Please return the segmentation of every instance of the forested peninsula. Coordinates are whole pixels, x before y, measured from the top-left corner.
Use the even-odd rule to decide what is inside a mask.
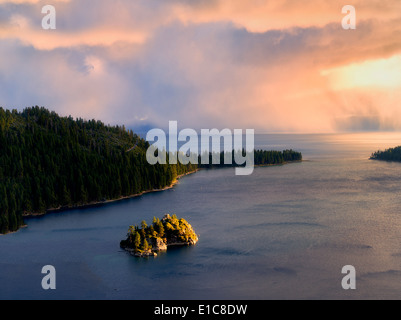
[[[23,225],[23,215],[44,213],[50,209],[66,208],[121,198],[156,189],[162,189],[171,185],[178,176],[195,170],[196,166],[179,164],[171,165],[149,165],[146,160],[146,151],[150,144],[123,126],[108,126],[99,121],[78,119],[75,120],[71,117],[61,117],[45,108],[33,107],[20,112],[0,109],[0,234],[15,231]]]
[[[49,211],[71,208],[107,202],[129,197],[143,193],[171,187],[179,176],[194,172],[199,169],[219,167],[221,165],[171,164],[162,164],[150,165],[146,159],[146,152],[149,147],[149,143],[123,126],[111,126],[95,120],[74,119],[70,117],[63,117],[42,107],[32,107],[21,111],[0,109],[0,234],[16,231],[24,224],[23,218],[28,215],[43,214]],[[256,150],[255,155],[255,165],[273,165],[302,160],[302,154],[293,150],[277,151]]]
[[[397,162],[401,162],[401,146],[398,146],[398,147],[386,149],[385,151],[378,151],[373,153],[370,158],[372,160],[392,161]]]

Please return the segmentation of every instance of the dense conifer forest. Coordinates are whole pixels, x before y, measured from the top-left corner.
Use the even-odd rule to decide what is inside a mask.
[[[123,126],[110,126],[95,120],[74,119],[70,117],[62,117],[42,107],[31,107],[21,112],[0,108],[0,233],[16,231],[24,224],[23,217],[27,214],[40,214],[52,209],[66,208],[117,199],[156,189],[161,189],[171,185],[178,176],[191,172],[199,168],[209,168],[214,166],[192,164],[184,165],[180,164],[150,165],[146,160],[146,152],[149,147],[149,143]],[[291,161],[303,160],[301,154],[290,149],[282,152],[257,150],[255,154],[255,165],[279,164]]]
[[[152,225],[147,225],[146,221],[142,221],[141,226],[130,226],[127,235],[127,239],[120,242],[121,247],[130,251],[137,256],[144,257],[157,254],[156,252],[167,250],[167,246],[188,245],[193,245],[197,243],[198,237],[190,224],[184,218],[178,219],[174,213],[172,216],[166,214],[162,220],[154,217]]]
[[[379,160],[390,161],[401,162],[401,146],[398,147],[386,149],[385,151],[378,151],[373,153],[371,157],[372,160]]]

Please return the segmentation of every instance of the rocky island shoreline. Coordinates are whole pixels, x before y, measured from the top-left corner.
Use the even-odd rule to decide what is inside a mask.
[[[179,246],[189,246],[194,245],[200,240],[191,225],[184,219],[178,219],[176,215],[172,215],[166,214],[162,219],[154,218],[152,223],[149,227],[145,221],[142,221],[141,226],[130,226],[127,235],[127,239],[120,242],[120,247],[136,257],[147,257],[156,256],[161,252],[167,251],[168,247]]]

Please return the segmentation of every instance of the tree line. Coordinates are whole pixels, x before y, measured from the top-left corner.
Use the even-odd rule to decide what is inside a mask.
[[[377,151],[373,153],[372,152],[371,159],[373,160],[377,160],[392,161],[401,162],[401,146],[398,146],[398,147],[386,149],[385,151]]]
[[[180,175],[195,170],[196,166],[179,164],[151,165],[146,162],[146,151],[150,144],[123,126],[107,126],[100,121],[77,119],[70,117],[61,117],[45,108],[33,107],[20,112],[0,109],[0,233],[15,231],[23,224],[23,215],[30,213],[44,213],[49,209],[73,206],[114,199],[168,186]]]
[[[127,235],[127,239],[120,242],[120,246],[123,248],[127,248],[132,249],[136,252],[145,252],[157,247],[157,239],[161,240],[165,245],[178,244],[186,244],[195,243],[198,239],[198,237],[189,223],[184,218],[178,219],[174,213],[171,217],[168,213],[161,221],[159,218],[154,217],[152,224],[148,225],[146,221],[142,221],[140,226],[136,225],[134,226],[130,226]]]

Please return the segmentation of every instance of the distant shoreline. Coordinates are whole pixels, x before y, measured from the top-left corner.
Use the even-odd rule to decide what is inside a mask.
[[[401,163],[401,160],[394,160],[382,159],[370,157],[368,160],[377,161],[383,162],[396,163]]]

